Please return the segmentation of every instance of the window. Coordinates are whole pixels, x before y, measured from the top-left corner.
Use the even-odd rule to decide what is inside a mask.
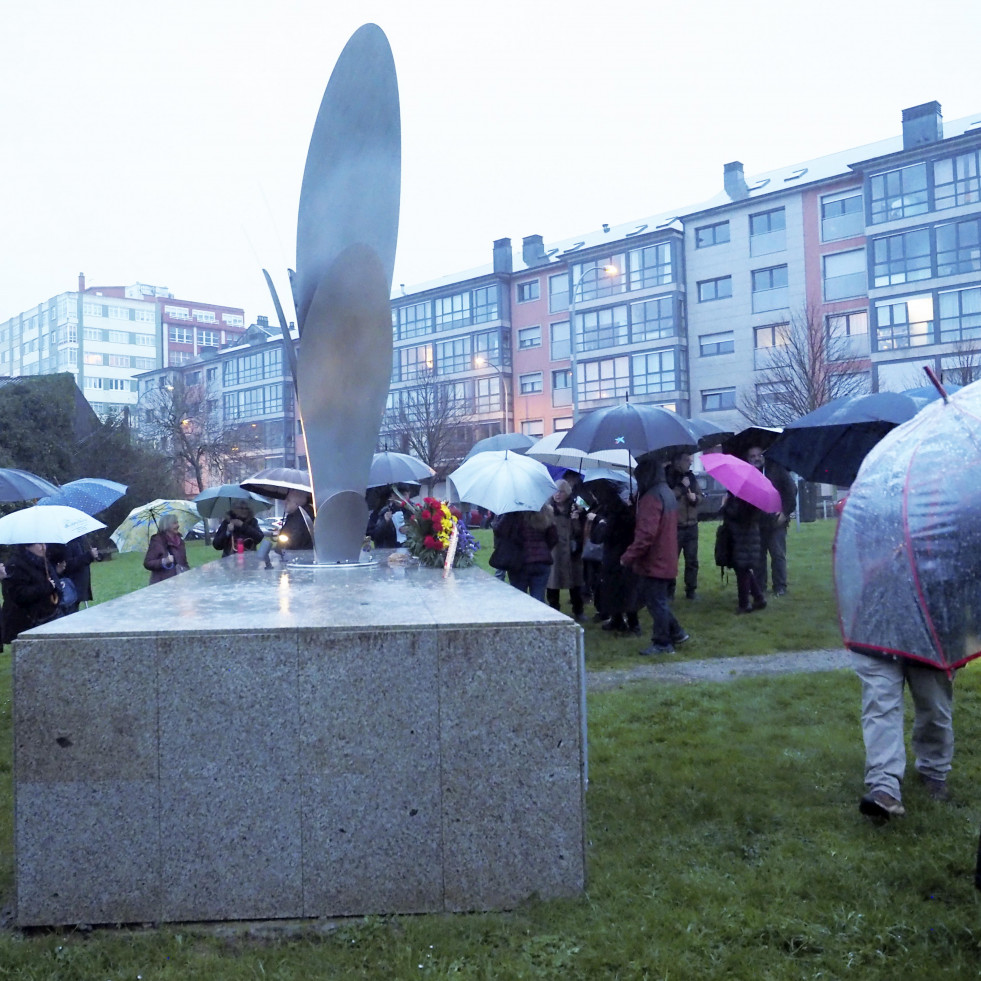
[[[108,365],[114,367],[131,368],[131,359],[129,356],[119,355],[114,355],[110,354],[108,357]]]
[[[555,361],[564,360],[571,357],[570,333],[568,320],[550,325],[550,360]]]
[[[925,345],[933,342],[933,299],[930,294],[901,299],[897,301],[884,301],[875,305],[876,319],[875,341],[877,350],[892,350]]]
[[[627,343],[629,335],[627,320],[627,306],[622,305],[614,307],[591,310],[577,316],[577,351],[591,351]]]
[[[115,319],[119,319],[130,320],[130,311],[128,307],[110,306],[108,308],[108,316]]]
[[[464,325],[470,322],[470,292],[437,298],[435,302],[435,325],[437,330],[446,330],[458,326]]]
[[[630,392],[629,358],[624,356],[597,361],[593,361],[579,364],[579,393],[584,400],[606,399],[626,396]]]
[[[531,326],[533,327],[522,328],[518,330],[518,345],[519,349],[523,349],[540,347],[542,343],[541,326]]]
[[[104,355],[96,353],[85,353],[83,357],[83,363],[87,365],[104,365]]]
[[[621,253],[582,264],[573,264],[571,272],[571,281],[574,285],[575,292],[574,297],[576,303],[610,296],[623,291],[625,279],[622,274],[625,269],[625,258]],[[615,268],[616,273],[606,273],[609,267]]]
[[[937,242],[937,276],[944,276],[977,271],[981,270],[981,218],[972,218],[963,221],[937,226],[936,230]]]
[[[106,332],[106,339],[109,343],[122,344],[128,344],[130,341],[130,332],[114,330],[110,330]]]
[[[179,307],[167,305],[164,309],[166,315],[174,319],[190,320],[190,312],[188,308]]]
[[[667,296],[630,304],[630,336],[632,342],[668,340],[677,336],[673,297]]]
[[[497,331],[490,331],[473,335],[473,356],[481,356],[489,363],[504,364],[500,357],[501,347],[501,338]],[[510,354],[509,339],[506,338],[505,350],[509,362]]]
[[[92,328],[83,328],[83,339],[86,341],[96,341],[101,342],[106,339],[107,333],[100,329]]]
[[[540,439],[544,434],[544,420],[539,419],[537,420],[526,420],[521,422],[521,433],[532,438]]]
[[[155,339],[153,335],[141,334],[135,334],[132,339],[134,344],[138,346],[155,346]]]
[[[200,323],[217,323],[217,317],[214,311],[193,310],[193,316],[194,320]]]
[[[674,283],[671,242],[665,242],[628,252],[628,290],[635,290]]]
[[[171,342],[185,344],[190,344],[192,340],[192,332],[190,328],[183,328],[171,326],[169,331],[169,335]]]
[[[223,362],[223,386],[228,387],[258,381],[263,379],[281,377],[282,373],[282,347],[269,347],[263,351],[237,357]],[[213,380],[215,368],[207,368],[208,381]]]
[[[935,209],[940,210],[981,201],[981,167],[979,163],[981,151],[972,151],[934,162],[934,179]]]
[[[432,345],[422,345],[413,347],[398,349],[395,353],[398,359],[400,380],[405,381],[413,380],[433,369],[433,350]]]
[[[222,313],[222,318],[225,323],[230,326],[244,326],[244,319],[242,315],[226,313]]]
[[[954,342],[978,339],[981,335],[981,286],[966,289],[940,293],[939,298],[940,328],[940,342]]]
[[[559,369],[552,371],[551,375],[552,401],[553,406],[565,406],[571,404],[571,369]]]
[[[696,248],[704,248],[726,243],[730,241],[729,221],[725,221],[695,228],[695,234]]]
[[[674,348],[636,355],[632,356],[633,382],[631,388],[633,394],[661,394],[674,391],[680,388],[677,366],[677,356]]]
[[[827,331],[829,338],[836,339],[860,335],[866,335],[868,331],[868,314],[866,310],[846,313],[828,315],[826,319]]]
[[[100,304],[89,302],[85,302],[83,305],[83,315],[86,317],[102,317],[107,308],[105,308]]]
[[[498,288],[497,285],[475,289],[473,293],[472,318],[473,323],[484,323],[497,319],[498,315]]]
[[[734,353],[734,331],[728,331],[699,335],[699,353],[703,357]]]
[[[540,281],[536,279],[517,284],[517,299],[518,303],[523,303],[533,301],[540,298]]]
[[[188,362],[192,360],[193,356],[190,351],[183,351],[175,350],[170,353],[170,363],[173,365],[180,365]]]
[[[726,388],[702,390],[701,395],[702,407],[702,411],[716,411],[735,408],[735,387],[730,387]]]
[[[475,378],[474,385],[475,410],[479,413],[501,412],[502,408],[502,402],[501,395],[503,387],[499,378],[495,375],[491,377]]]
[[[871,197],[871,223],[875,224],[925,213],[929,206],[925,163],[920,163],[871,177],[870,181]]]
[[[408,339],[428,333],[433,328],[432,309],[431,303],[425,302],[398,308],[397,312],[398,326],[398,335],[400,339]]]
[[[754,328],[754,346],[756,350],[785,346],[787,342],[790,328],[789,322],[763,326]]]
[[[717,278],[698,282],[697,286],[698,290],[698,302],[707,302],[732,297],[732,289],[731,276]]]
[[[519,391],[522,395],[541,393],[543,390],[543,377],[542,372],[536,372],[519,375]]]
[[[757,256],[769,254],[786,250],[785,211],[784,207],[750,215],[750,256]]]
[[[219,332],[215,330],[198,330],[197,337],[199,346],[208,347],[217,347],[219,343]]]
[[[864,230],[865,220],[862,193],[853,189],[839,193],[823,196],[821,200],[821,239],[825,242],[861,235]]]
[[[754,313],[786,308],[788,304],[788,284],[787,265],[752,271],[752,309]]]
[[[470,336],[465,336],[436,344],[436,370],[441,375],[463,372],[472,369],[474,365],[471,353]]]
[[[854,251],[830,254],[823,257],[823,287],[825,300],[829,301],[864,295],[866,291],[866,270],[865,249],[852,250]]]
[[[878,287],[905,283],[931,278],[932,271],[930,233],[928,229],[919,229],[885,237],[875,239],[873,243],[873,286]]]
[[[555,312],[567,309],[569,304],[569,296],[568,292],[569,282],[567,273],[553,275],[548,277],[549,299],[549,312]]]
[[[780,410],[785,406],[791,403],[792,399],[789,381],[778,380],[756,384],[756,401],[761,410]]]

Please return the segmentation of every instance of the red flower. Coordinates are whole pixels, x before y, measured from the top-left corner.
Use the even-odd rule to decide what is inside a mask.
[[[442,550],[442,543],[431,535],[427,535],[424,539],[423,544],[426,549],[433,550]]]
[[[432,517],[430,510],[423,510],[421,513],[421,518],[424,520],[430,520]]]

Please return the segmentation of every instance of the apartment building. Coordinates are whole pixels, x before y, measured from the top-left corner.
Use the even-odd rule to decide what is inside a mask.
[[[393,296],[394,364],[383,441],[392,433],[392,415],[408,399],[421,372],[434,375],[470,407],[474,437],[509,428],[536,436],[570,427],[574,415],[627,398],[709,418],[726,428],[742,428],[747,420],[741,407],[779,402],[784,395],[776,372],[793,321],[802,319],[828,334],[841,370],[858,375],[857,383],[869,390],[896,390],[922,383],[924,363],[960,384],[981,374],[981,114],[944,124],[937,101],[904,110],[898,132],[889,139],[761,174],[747,175],[739,161],[724,164],[720,192],[703,203],[548,245],[539,235],[526,236],[518,253],[507,238],[494,243],[492,265]]]
[[[16,377],[69,371],[96,413],[103,418],[137,403],[136,375],[145,371],[185,363],[203,352],[231,343],[245,332],[244,309],[196,301],[177,300],[169,289],[140,283],[129,286],[86,286],[84,274],[79,275],[77,291],[63,292],[0,324],[0,374]]]

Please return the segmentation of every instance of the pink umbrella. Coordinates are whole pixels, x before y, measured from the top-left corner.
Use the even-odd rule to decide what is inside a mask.
[[[740,458],[724,453],[703,454],[702,463],[705,471],[717,480],[736,497],[741,499],[768,513],[779,513],[781,509],[781,501],[779,493],[769,479],[758,469]]]

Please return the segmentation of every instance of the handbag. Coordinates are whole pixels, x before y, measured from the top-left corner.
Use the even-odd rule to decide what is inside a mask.
[[[582,553],[583,561],[588,561],[601,562],[603,558],[604,545],[588,540],[584,542]]]
[[[524,550],[522,542],[506,537],[500,537],[497,542],[487,563],[494,569],[508,571],[516,571],[522,567]]]

